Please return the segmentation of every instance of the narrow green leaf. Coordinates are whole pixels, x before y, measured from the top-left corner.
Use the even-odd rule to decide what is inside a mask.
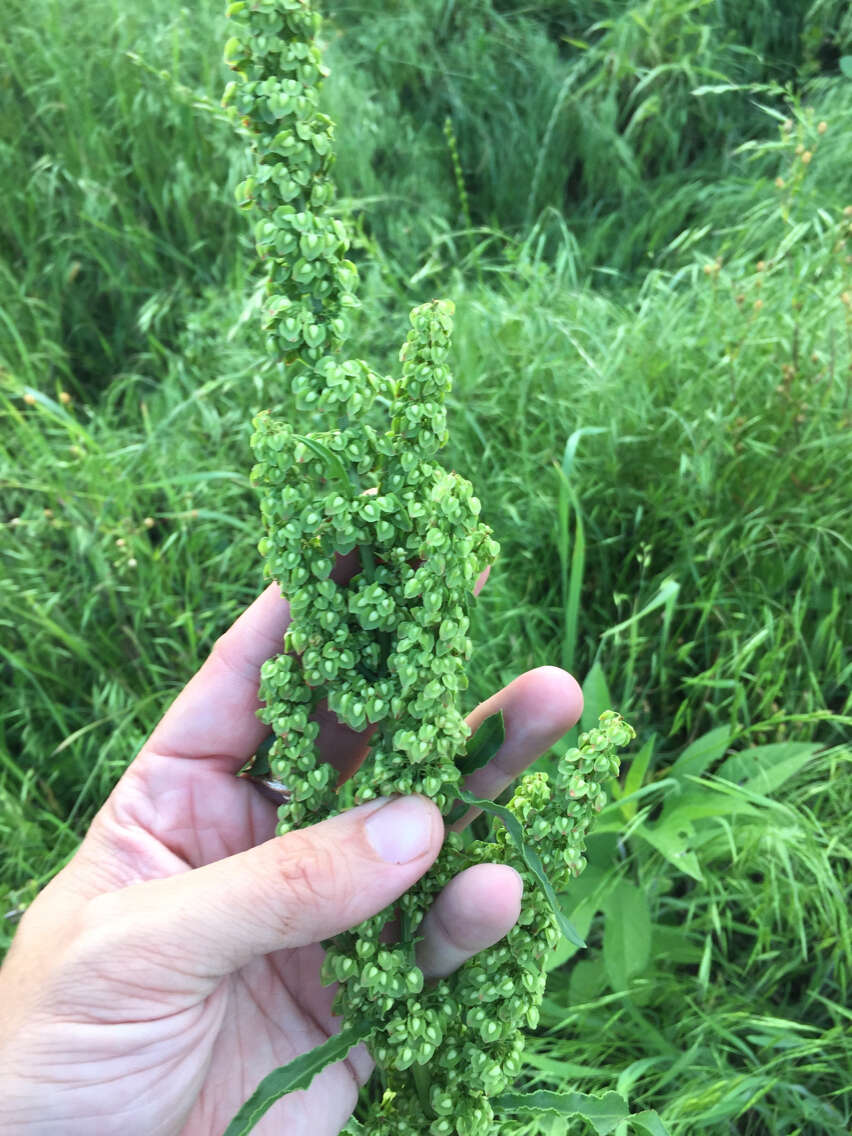
[[[238,1111],[225,1131],[224,1136],[246,1136],[275,1102],[288,1093],[308,1088],[315,1075],[331,1064],[344,1059],[351,1048],[368,1037],[371,1031],[370,1023],[362,1019],[308,1053],[301,1055],[286,1065],[275,1070],[262,1080],[253,1094]]]
[[[345,483],[348,479],[345,469],[339,457],[326,446],[312,437],[293,433],[292,439],[303,444],[323,461],[331,478]]]
[[[483,721],[473,735],[468,738],[465,753],[455,762],[462,776],[467,776],[483,766],[495,756],[505,739],[504,713],[500,710]]]
[[[570,627],[567,608],[569,544],[569,487],[562,473],[554,461],[555,466],[560,477],[559,492],[557,506],[557,549],[560,565],[562,604],[565,614],[562,647],[562,665],[564,669],[571,670],[570,662],[573,654],[574,642],[570,637]]]
[[[525,844],[523,853],[526,864],[536,877],[550,905],[562,934],[574,945],[580,948],[586,948],[586,942],[566,917],[560,905],[558,897],[547,876],[538,854],[529,846]]]
[[[586,546],[584,528],[579,503],[574,496],[574,515],[575,519],[574,538],[571,557],[570,576],[565,602],[563,651],[563,668],[569,671],[573,671],[576,653],[582,585],[585,571],[585,554]]]
[[[609,427],[581,427],[573,432],[567,440],[561,465],[561,471],[567,481],[571,478],[577,449],[580,441],[583,437],[597,435],[611,432]]]
[[[673,604],[679,593],[680,585],[676,580],[669,578],[661,582],[657,593],[645,607],[624,621],[606,630],[601,636],[601,640],[617,634],[635,624],[643,618],[661,606]]]
[[[841,72],[847,78],[852,79],[852,55],[844,55],[839,58],[838,65]]]
[[[594,915],[604,904],[608,893],[617,881],[595,865],[589,863],[580,876],[570,881],[567,887],[559,893],[560,902],[577,934],[584,938],[590,928]],[[563,938],[546,956],[545,969],[550,972],[574,957],[579,949],[576,945]],[[576,972],[576,964],[572,972]]]
[[[599,663],[595,662],[585,678],[582,688],[584,702],[581,720],[581,730],[587,731],[598,725],[600,714],[612,706],[612,700],[606,678],[603,669]]]
[[[521,1111],[542,1112],[553,1112],[566,1117],[578,1116],[589,1122],[599,1136],[608,1136],[620,1122],[629,1117],[628,1103],[618,1093],[608,1092],[601,1095],[587,1094],[578,1092],[560,1093],[544,1090],[539,1090],[528,1093],[518,1093],[512,1092],[501,1094],[492,1100],[492,1105],[496,1113]]]
[[[625,778],[624,789],[624,796],[629,796],[641,788],[646,773],[655,747],[656,735],[651,736],[637,755],[631,762]],[[632,819],[637,810],[638,802],[634,800],[621,805],[622,812],[626,819]]]
[[[545,872],[537,852],[525,842],[520,822],[507,808],[490,801],[477,798],[463,789],[458,795],[465,802],[503,821],[511,838],[518,849],[525,864],[538,881],[550,905],[561,933],[576,946],[585,948],[586,944],[562,911],[558,898]]]
[[[621,880],[606,900],[603,946],[603,957],[609,979],[614,992],[627,990],[631,978],[642,971],[648,964],[650,957],[652,928],[650,910],[644,893],[628,880]]]
[[[560,481],[557,519],[559,536],[558,547],[561,569],[562,591],[562,604],[564,613],[562,647],[562,667],[567,670],[572,670],[576,652],[580,599],[585,567],[585,537],[580,500],[570,480],[578,444],[583,436],[609,432],[605,427],[584,427],[574,432],[567,441],[561,466],[554,462]],[[569,542],[569,519],[572,509],[575,521],[574,539],[570,559],[570,577],[568,552]]]
[[[554,948],[546,952],[544,963],[545,972],[549,973],[561,967],[576,955],[580,948],[571,943],[563,936]],[[582,906],[572,913],[571,921],[579,936],[584,937],[588,931],[594,914],[588,907]],[[579,963],[572,969],[573,973]]]
[[[722,725],[695,740],[683,751],[668,771],[668,775],[682,779],[688,775],[699,776],[704,773],[711,764],[725,753],[730,739],[730,728]]]

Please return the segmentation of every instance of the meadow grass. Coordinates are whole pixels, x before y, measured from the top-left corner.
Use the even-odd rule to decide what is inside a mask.
[[[852,330],[852,85],[840,65],[852,52],[852,24],[842,3],[734,5],[694,0],[586,4],[356,0],[329,6],[327,107],[338,121],[340,208],[353,225],[365,306],[352,351],[390,370],[412,305],[437,294],[457,302],[448,463],[472,479],[503,552],[477,608],[471,701],[531,665],[565,664],[584,681],[588,719],[609,700],[637,726],[639,743],[590,848],[591,866],[566,901],[590,948],[555,956],[540,1030],[530,1041],[525,1081],[548,1088],[620,1089],[636,1108],[657,1108],[672,1133],[812,1136],[849,1130],[849,963],[849,614]],[[19,911],[67,857],[122,769],[218,635],[261,587],[256,499],[248,484],[250,417],[264,406],[292,407],[257,333],[258,278],[246,224],[231,203],[246,157],[218,109],[224,22],[218,6],[14,0],[0,75],[0,385],[2,505],[0,603],[0,804],[2,945],[9,943]],[[518,1131],[566,1131],[558,1119]]]

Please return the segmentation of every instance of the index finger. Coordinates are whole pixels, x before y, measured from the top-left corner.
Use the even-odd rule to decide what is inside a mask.
[[[290,605],[281,595],[278,583],[271,583],[215,643],[210,655],[170,707],[149,738],[145,748],[162,755],[183,758],[219,759],[236,772],[255,751],[270,730],[255,714],[262,705],[258,698],[261,665],[267,660],[282,651],[284,634],[290,621]]]

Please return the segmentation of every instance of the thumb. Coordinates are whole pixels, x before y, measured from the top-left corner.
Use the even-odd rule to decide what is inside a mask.
[[[303,946],[334,935],[381,911],[407,890],[430,866],[439,852],[445,831],[438,807],[422,796],[373,801],[306,829],[294,831],[236,855],[173,877],[136,884],[92,901],[118,904],[118,910],[102,911],[99,918],[123,939],[121,955],[136,954],[149,965],[156,960],[185,981],[187,974],[215,980],[242,967],[252,959],[280,949]]]

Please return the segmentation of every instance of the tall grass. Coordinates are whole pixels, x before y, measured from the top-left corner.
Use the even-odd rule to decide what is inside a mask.
[[[639,728],[640,743],[591,848],[592,866],[566,900],[591,949],[555,955],[545,1013],[523,1076],[545,1087],[619,1088],[637,1106],[658,1108],[673,1133],[809,1136],[848,1131],[849,821],[850,367],[852,363],[852,88],[839,62],[852,51],[852,28],[844,5],[680,0],[585,4],[354,0],[329,6],[327,107],[338,120],[340,207],[354,226],[366,303],[353,350],[390,369],[410,303],[448,294],[458,305],[448,463],[471,477],[504,550],[478,605],[472,699],[534,664],[569,665],[585,683],[588,716],[609,699]],[[223,24],[218,5],[13,2],[0,67],[0,489],[0,838],[6,851],[0,881],[4,945],[22,908],[67,856],[122,768],[216,637],[260,587],[256,506],[247,482],[249,417],[262,406],[293,407],[264,362],[254,322],[259,297],[250,239],[230,200],[245,155],[219,113]]]
[[[185,319],[186,302],[212,282],[225,283],[232,269],[234,248],[243,228],[224,190],[240,157],[232,144],[230,127],[196,104],[196,92],[217,92],[223,15],[216,4],[177,9],[159,0],[145,7],[108,0],[73,5],[53,0],[13,1],[7,7],[8,32],[0,46],[0,178],[5,190],[0,236],[6,336],[19,342],[3,346],[8,363],[40,383],[51,374],[80,394],[103,387],[152,343],[169,341]]]

